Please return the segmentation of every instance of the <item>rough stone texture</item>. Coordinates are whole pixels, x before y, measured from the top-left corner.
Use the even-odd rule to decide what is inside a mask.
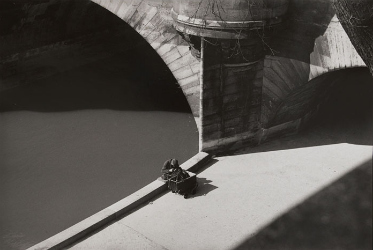
[[[373,18],[373,2],[368,0],[356,0],[352,1],[340,0],[333,0],[334,7],[341,22],[343,27],[360,55],[369,68],[372,75],[373,75]]]
[[[256,39],[246,40],[241,40],[239,46],[235,40],[218,40],[210,39],[205,43],[204,82],[202,123],[203,135],[202,133],[203,150],[220,150],[231,144],[230,138],[236,138],[259,130],[261,95],[262,88],[261,81],[263,64],[262,59],[264,55],[263,48],[258,37]]]
[[[303,86],[309,84],[312,79],[329,72],[352,67],[364,67],[365,65],[363,61],[351,43],[350,40],[342,27],[329,0],[322,0],[312,1],[305,0],[301,1],[291,1],[289,8],[288,19],[278,31],[276,31],[269,44],[274,53],[266,56],[264,64],[263,91],[263,97],[261,119],[262,125],[265,128],[294,120],[307,113],[314,112],[317,105],[307,105],[311,102],[318,98],[321,102],[321,98],[317,97],[321,92],[325,98],[325,93],[330,85],[330,78],[321,78],[325,81],[318,80],[319,84],[310,84],[312,86]],[[287,120],[283,117],[276,117],[286,101],[297,93],[304,92],[305,89],[315,94],[302,96],[298,101],[298,105],[303,107],[297,110],[296,115],[291,112],[287,115]]]
[[[314,42],[314,46],[312,51],[309,55],[309,59],[303,61],[291,58],[272,56],[266,56],[265,61],[263,84],[262,121],[263,127],[268,127],[275,118],[279,107],[288,96],[300,90],[297,90],[312,81],[311,80],[328,72],[353,67],[364,67],[364,63],[352,45],[337,18],[334,16],[327,27],[323,35],[316,38]],[[306,102],[311,98],[315,98],[310,95],[308,99],[302,99]],[[325,87],[326,89],[329,81],[325,81]],[[295,48],[297,44],[293,44]]]
[[[269,34],[265,34],[260,31],[252,32],[249,40],[215,40],[207,41],[204,59],[204,89],[203,120],[202,131],[203,151],[223,150],[239,141],[248,141],[254,145],[262,140],[262,135],[268,133],[260,130],[284,123],[281,127],[285,132],[289,129],[285,126],[302,117],[310,117],[317,109],[318,105],[308,105],[294,112],[303,103],[314,103],[315,96],[307,94],[298,100],[298,107],[294,102],[295,93],[302,92],[312,93],[316,85],[323,94],[328,87],[319,84],[302,87],[311,80],[327,72],[350,67],[366,66],[352,45],[337,18],[329,0],[307,0],[299,1],[291,0],[288,7],[287,20],[282,26],[276,28]],[[114,1],[102,0],[97,3],[110,10],[132,26],[145,38],[164,60],[178,81],[188,100],[195,117],[199,116],[199,62],[188,49],[188,44],[171,28],[172,22],[170,14],[171,3],[162,1],[135,1],[127,2],[119,0]],[[292,112],[285,115],[284,103],[288,99],[293,99]],[[262,60],[261,66],[253,67],[244,64]],[[193,49],[198,42],[189,43]]]
[[[199,117],[199,67],[199,63],[197,59],[191,55],[188,43],[184,41],[172,26],[173,21],[170,14],[172,4],[170,1],[150,0],[145,1],[141,0],[133,0],[129,1],[117,0],[93,0],[98,4],[112,12],[133,27],[155,50],[164,61],[178,81],[181,88],[186,96],[194,116]]]
[[[112,0],[74,1],[49,0],[21,5],[1,4],[11,23],[2,26],[2,46],[0,53],[2,62],[0,70],[3,80],[2,85],[12,86],[13,83],[20,83],[28,81],[31,75],[37,78],[54,73],[58,65],[50,65],[46,59],[46,65],[35,65],[33,58],[40,55],[45,51],[51,51],[50,56],[62,56],[65,45],[86,44],[92,36],[85,36],[80,43],[70,39],[77,34],[95,34],[92,30],[84,30],[84,22],[95,21],[100,28],[100,18],[90,13],[91,9],[101,6],[114,14],[128,24],[150,44],[162,59],[175,77],[187,99],[203,136],[204,150],[224,149],[240,141],[256,144],[261,141],[261,134],[265,134],[264,129],[283,124],[288,124],[317,110],[318,105],[307,105],[314,102],[315,98],[311,93],[324,93],[330,84],[313,84],[306,86],[312,80],[328,72],[351,67],[365,66],[336,17],[331,0],[290,0],[285,20],[282,25],[270,29],[268,33],[260,30],[249,32],[250,39],[233,40],[211,39],[204,55],[204,68],[203,119],[199,119],[200,113],[200,38],[182,36],[172,27],[173,21],[171,14],[172,3],[168,1],[154,0]],[[30,42],[21,48],[17,44],[17,36],[21,40],[28,38]],[[89,53],[81,53],[82,61],[89,60]],[[60,54],[52,54],[55,46],[62,49]],[[19,68],[25,69],[23,76],[16,73]],[[304,95],[304,99],[295,97],[299,93],[310,93]],[[291,108],[286,110],[285,103],[291,103]],[[64,23],[66,15],[71,18]],[[108,48],[119,48],[108,44]],[[81,12],[75,9],[80,6]],[[285,114],[288,110],[292,110],[289,114]],[[202,128],[199,121],[203,121]]]

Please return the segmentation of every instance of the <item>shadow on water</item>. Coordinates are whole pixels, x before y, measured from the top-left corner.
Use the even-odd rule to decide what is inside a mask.
[[[28,32],[33,34],[35,41],[17,38],[16,35],[12,35],[15,51],[0,51],[4,58],[14,56],[10,53],[19,53],[19,59],[9,66],[7,61],[2,65],[0,75],[0,89],[5,89],[0,92],[0,112],[14,111],[56,112],[91,109],[104,109],[134,111],[174,111],[191,113],[190,108],[186,98],[166,64],[144,38],[125,22],[104,8],[88,0],[76,1],[67,1],[70,8],[58,10],[58,3],[55,7],[47,5],[50,17],[43,17],[51,23],[48,27],[41,26],[40,22],[35,21],[26,26],[22,26],[21,17],[10,17],[12,12],[24,12],[22,3],[27,5],[27,0],[16,4],[11,1],[6,1],[2,5],[5,17],[0,28],[0,38],[10,32],[6,28],[16,30],[21,34]],[[33,56],[25,56],[27,51],[41,45],[39,39],[53,44],[56,48]],[[54,45],[55,41],[50,39],[54,38],[57,29],[61,33],[58,37],[65,46]],[[1,46],[5,47],[10,45],[4,43],[9,41],[3,38]],[[18,87],[8,89],[7,84]],[[8,14],[5,8],[10,8]],[[22,15],[31,15],[29,12]],[[29,1],[31,5],[36,4]],[[39,31],[32,33],[35,29]],[[62,39],[71,39],[66,41]]]
[[[43,55],[36,58],[42,64],[57,65],[56,74],[0,92],[0,195],[2,199],[0,206],[0,249],[25,249],[69,227],[134,192],[158,177],[163,162],[168,158],[176,158],[182,163],[198,152],[198,135],[195,122],[186,98],[169,69],[151,46],[146,43],[140,35],[121,20],[110,13],[119,29],[128,29],[125,36],[110,36],[114,41],[103,42],[104,37],[93,46],[90,63],[72,67],[66,64],[75,64],[75,57],[61,53],[64,60],[50,56],[46,62]],[[105,44],[128,45],[128,49],[118,49],[118,53],[107,54]],[[101,16],[103,8],[95,4],[89,7]],[[85,62],[84,54],[75,50],[73,54],[78,54],[78,58]],[[26,75],[20,67],[18,74]],[[69,3],[79,4],[77,0]]]
[[[23,193],[15,195],[7,195],[8,203],[4,210],[10,213],[3,218],[10,230],[9,237],[12,243],[6,247],[16,249],[20,243],[29,246],[65,228],[125,196],[124,192],[133,193],[128,187],[143,186],[138,175],[134,176],[131,168],[149,173],[149,163],[140,163],[145,151],[154,165],[154,157],[162,154],[160,144],[169,146],[171,152],[180,145],[187,149],[184,141],[167,142],[166,138],[172,137],[168,131],[161,134],[148,122],[148,127],[130,123],[133,119],[123,119],[116,115],[114,120],[109,114],[100,120],[103,128],[97,127],[97,119],[88,114],[89,119],[82,123],[84,128],[78,131],[64,116],[53,123],[66,123],[62,129],[52,129],[43,116],[40,122],[19,126],[15,139],[9,138],[12,143],[30,137],[29,146],[23,144],[14,146],[18,151],[9,157],[9,162],[21,162],[19,169],[25,175],[35,171],[33,167],[40,167],[40,177],[46,176],[44,183],[27,177],[25,181],[16,174],[11,176]],[[163,62],[148,44],[142,44],[134,48],[68,71],[59,73],[44,79],[0,93],[0,112],[19,111],[29,111],[59,113],[66,111],[87,110],[168,111],[191,112],[182,90],[175,85],[176,81]],[[249,238],[237,249],[300,249],[304,242],[310,242],[310,246],[331,249],[341,246],[360,246],[365,249],[371,242],[371,224],[365,220],[371,215],[371,162],[367,162],[352,172],[292,210],[261,231],[253,238]],[[372,79],[367,70],[353,69],[343,82],[336,84],[329,102],[320,111],[320,115],[315,124],[295,137],[284,138],[241,153],[260,152],[346,142],[372,146]],[[327,27],[321,26],[314,30],[307,40],[299,39],[303,46],[289,46],[286,31],[273,41],[284,54],[279,56],[299,55],[293,49],[303,52],[296,59],[307,62],[315,40]],[[204,195],[216,189],[210,180],[199,178],[200,187],[196,195]],[[287,32],[300,34],[302,39],[302,32],[311,32],[296,22],[289,22]],[[332,16],[324,16],[322,12],[309,11],[301,2],[291,1],[301,9],[329,21]],[[38,131],[44,130],[49,133],[40,136],[25,132],[29,126]],[[130,37],[132,43],[141,43],[140,35]],[[47,137],[53,139],[42,144],[34,144]],[[56,187],[60,197],[50,192],[51,187]],[[10,186],[11,178],[6,178],[1,184]],[[128,123],[133,132],[126,136]],[[82,170],[76,166],[85,166],[93,171]],[[11,203],[22,211],[13,212]],[[78,120],[82,114],[76,114],[71,120]],[[143,135],[136,136],[141,126]],[[43,150],[53,152],[47,157]],[[43,200],[34,201],[35,194]],[[91,192],[91,196],[76,190]],[[343,236],[357,234],[351,239]],[[8,131],[1,136],[8,139]],[[11,170],[1,170],[9,175]],[[166,127],[160,121],[158,127]],[[98,199],[102,204],[94,205]],[[47,222],[39,219],[48,217]],[[128,142],[138,142],[135,146]],[[126,151],[131,157],[124,156]],[[145,134],[151,137],[145,140]],[[88,180],[85,185],[81,180]],[[114,184],[109,189],[108,183]],[[178,122],[176,118],[170,122]],[[312,1],[306,1],[312,6]],[[9,131],[15,127],[9,126]],[[83,138],[81,133],[87,133]],[[348,195],[343,194],[348,189]],[[361,243],[354,244],[359,239]],[[129,177],[127,182],[124,177]]]
[[[164,63],[154,51],[145,44],[130,51],[123,52],[105,59],[39,80],[33,83],[4,91],[0,93],[0,112],[24,110],[42,112],[55,112],[90,109],[107,109],[118,110],[151,111],[155,110],[166,111],[191,112],[185,97],[176,80]]]
[[[263,228],[253,236],[250,236],[235,248],[235,250],[246,249],[259,249],[264,250],[269,249],[273,250],[278,249],[367,249],[372,249],[372,161],[370,160],[358,166],[353,170],[328,186],[307,199],[299,205],[291,209],[268,225]]]

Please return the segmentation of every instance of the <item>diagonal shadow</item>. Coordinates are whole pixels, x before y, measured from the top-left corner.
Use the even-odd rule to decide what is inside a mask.
[[[213,181],[206,178],[204,178],[198,177],[198,174],[204,171],[209,168],[215,164],[220,160],[216,159],[210,159],[208,163],[203,166],[196,171],[198,187],[196,191],[196,194],[191,196],[190,198],[198,197],[201,196],[205,196],[212,191],[218,188],[217,186],[211,184]]]
[[[233,250],[250,249],[362,249],[372,249],[372,160],[368,160],[359,166],[339,179],[290,210],[263,228],[252,237],[250,236],[236,247]]]
[[[211,184],[213,181],[206,179],[208,178],[203,178],[197,177],[198,186],[197,191],[195,195],[191,196],[191,197],[195,198],[193,197],[205,196],[212,191],[218,188],[217,186]]]

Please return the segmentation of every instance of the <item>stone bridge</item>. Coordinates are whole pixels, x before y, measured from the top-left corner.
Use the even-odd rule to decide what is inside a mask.
[[[330,0],[239,0],[235,1],[207,0],[172,1],[160,0],[99,0],[65,1],[59,0],[31,1],[4,1],[0,3],[1,26],[0,31],[0,91],[66,70],[70,67],[75,67],[130,48],[131,44],[122,44],[131,39],[136,39],[129,33],[130,26],[148,42],[175,77],[187,100],[195,118],[200,134],[200,150],[209,152],[229,150],[233,147],[252,146],[288,133],[294,133],[304,126],[317,112],[319,106],[327,99],[330,88],[342,75],[340,69],[365,66],[338,20]],[[118,36],[128,37],[123,40],[107,39],[115,42],[105,42],[101,39]]]
[[[251,1],[251,4],[244,1],[184,1],[142,0],[92,0],[113,13],[131,26],[149,43],[163,60],[177,80],[188,101],[197,123],[200,134],[200,151],[219,151],[244,145],[255,145],[263,141],[283,134],[296,132],[300,128],[316,113],[320,105],[327,97],[328,90],[338,78],[338,74],[328,73],[346,68],[365,66],[339,22],[331,5],[331,0]]]

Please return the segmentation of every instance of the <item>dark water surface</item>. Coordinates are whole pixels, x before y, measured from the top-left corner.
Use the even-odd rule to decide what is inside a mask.
[[[158,177],[164,160],[173,157],[183,162],[198,152],[198,134],[195,122],[181,90],[176,88],[172,78],[163,69],[151,68],[137,59],[129,60],[130,55],[120,54],[98,62],[39,81],[31,85],[16,88],[0,93],[0,234],[0,249],[25,249],[59,232],[134,192]]]

